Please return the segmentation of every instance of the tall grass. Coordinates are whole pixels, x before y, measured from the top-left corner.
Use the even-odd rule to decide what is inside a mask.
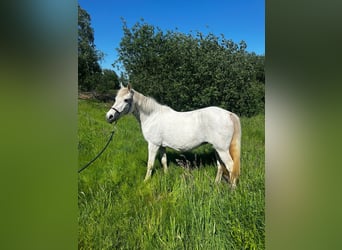
[[[79,249],[265,249],[264,170],[264,116],[260,115],[252,118],[242,118],[242,139],[241,178],[236,190],[231,190],[225,181],[215,185],[216,168],[214,152],[208,144],[186,154],[182,154],[168,149],[169,172],[165,175],[160,163],[157,159],[152,179],[146,183],[142,182],[146,172],[147,154],[147,146],[137,122],[132,116],[123,117],[114,128],[115,132],[113,140],[101,157],[79,175],[79,191],[78,195],[79,215]],[[88,101],[79,101],[79,168],[93,158],[104,146],[113,127],[105,122],[105,113],[110,107],[106,104]]]

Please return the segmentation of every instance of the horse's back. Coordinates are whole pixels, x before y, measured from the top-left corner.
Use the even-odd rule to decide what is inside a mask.
[[[178,112],[173,110],[169,110],[161,114],[160,117],[161,126],[159,128],[161,133],[162,145],[174,148],[181,151],[190,149],[204,143],[210,143],[217,147],[223,148],[228,147],[233,131],[233,124],[230,118],[231,112],[218,107],[208,107],[192,111],[184,112]]]

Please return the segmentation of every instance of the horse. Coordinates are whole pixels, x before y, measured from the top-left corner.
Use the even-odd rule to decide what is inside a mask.
[[[215,150],[217,165],[216,183],[221,181],[222,175],[234,189],[235,188],[240,174],[241,129],[240,119],[236,114],[221,108],[212,106],[187,112],[178,112],[167,106],[160,104],[152,98],[145,96],[132,88],[129,83],[127,87],[121,86],[117,93],[114,104],[106,114],[106,119],[109,123],[113,123],[123,116],[131,113],[135,116],[139,123],[144,137],[148,144],[148,154],[147,171],[144,181],[150,180],[155,159],[159,149],[161,152],[161,161],[164,171],[167,172],[168,168],[167,164],[166,147],[174,149],[177,151],[188,151],[201,145],[207,143],[211,144]]]

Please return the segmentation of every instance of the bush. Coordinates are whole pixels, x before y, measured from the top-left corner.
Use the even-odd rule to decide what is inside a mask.
[[[212,105],[219,106],[232,111],[240,115],[249,116],[264,112],[264,57],[246,51],[247,45],[243,40],[238,45],[231,40],[226,40],[222,34],[219,38],[211,33],[205,36],[200,32],[193,34],[187,34],[171,31],[164,32],[160,29],[148,24],[138,22],[130,30],[124,21],[123,25],[124,35],[120,44],[118,62],[122,63],[134,88],[146,95],[152,96],[158,101],[180,111],[189,110]]]

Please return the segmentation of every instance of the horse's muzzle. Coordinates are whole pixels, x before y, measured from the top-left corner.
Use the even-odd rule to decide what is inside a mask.
[[[120,113],[116,112],[114,113],[110,113],[108,112],[106,116],[106,118],[108,123],[112,123],[117,120],[119,119]]]
[[[113,115],[110,115],[107,119],[108,124],[109,123],[113,123],[115,120]]]

